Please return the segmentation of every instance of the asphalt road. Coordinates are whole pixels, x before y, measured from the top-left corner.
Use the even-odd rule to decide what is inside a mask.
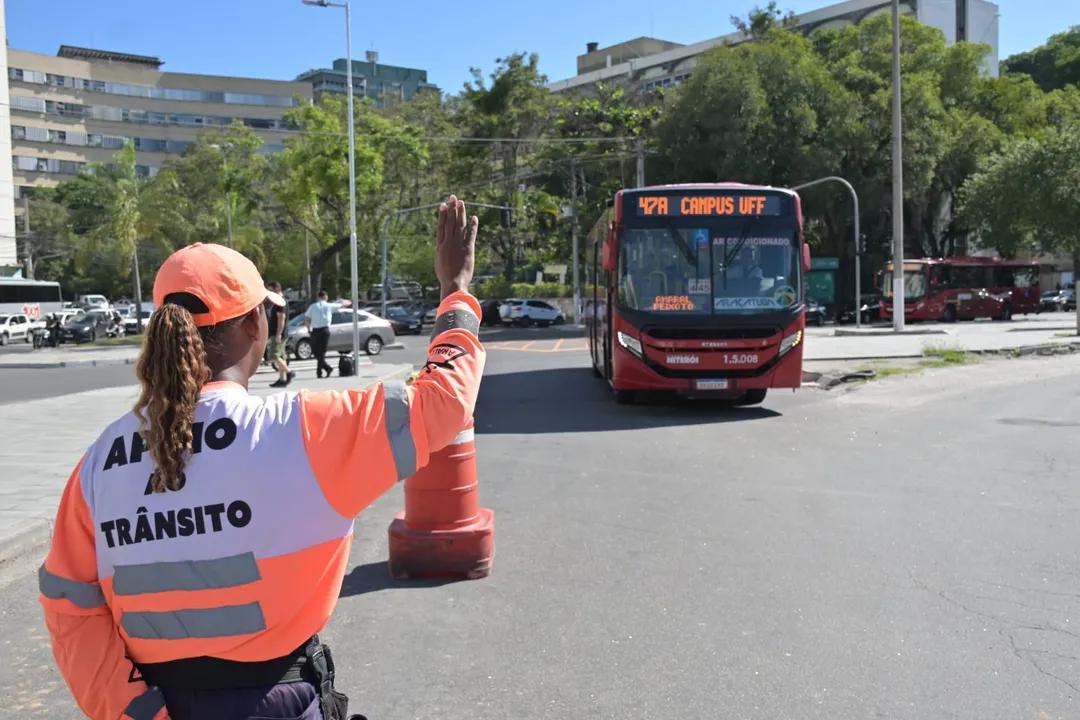
[[[476,418],[482,501],[497,513],[495,573],[485,580],[445,584],[398,584],[386,575],[386,527],[403,502],[398,488],[362,514],[340,603],[325,635],[334,645],[341,687],[352,696],[352,709],[375,720],[547,718],[797,718],[801,720],[898,720],[1020,718],[1063,720],[1080,716],[1080,497],[1074,471],[1080,464],[1080,357],[1003,361],[885,379],[846,391],[773,393],[762,409],[726,409],[710,404],[662,403],[641,407],[617,407],[602,383],[591,378],[582,350],[508,346],[491,354]],[[55,670],[35,597],[35,577],[29,575],[0,591],[0,630],[8,661],[0,666],[0,692],[12,718],[81,718]]]
[[[62,368],[46,368],[28,369],[0,367],[0,404],[41,399],[101,388],[116,387],[137,384],[134,365],[111,365],[89,366]],[[378,356],[372,359],[376,362],[422,364],[425,360],[427,341],[426,336],[405,336],[397,338],[405,347],[401,349],[386,349]],[[314,369],[314,360],[297,366]]]
[[[134,365],[110,365],[28,369],[0,367],[0,404],[35,400],[103,388],[133,385],[137,383]],[[543,329],[535,328],[521,329],[511,328],[501,329],[481,328],[481,338],[486,343],[494,343],[497,348],[524,345],[532,341],[552,345],[564,338],[569,344],[566,349],[579,349],[586,346],[580,329],[566,326]],[[374,362],[395,364],[408,363],[419,366],[426,362],[429,328],[422,335],[398,336],[397,341],[404,347],[384,349],[380,355],[373,358]],[[304,363],[293,361],[293,366],[314,372],[314,360]],[[15,345],[0,349],[12,352],[30,352]],[[334,353],[330,359],[331,365],[336,363]]]

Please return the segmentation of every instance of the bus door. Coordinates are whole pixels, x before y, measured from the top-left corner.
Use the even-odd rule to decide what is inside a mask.
[[[985,315],[988,309],[989,285],[988,279],[989,267],[954,265],[949,268],[951,295],[949,302],[955,306],[955,318],[960,319],[972,319]]]
[[[927,300],[926,313],[929,319],[938,319],[944,316],[946,306],[950,297],[950,268],[945,265],[935,264],[928,267]]]

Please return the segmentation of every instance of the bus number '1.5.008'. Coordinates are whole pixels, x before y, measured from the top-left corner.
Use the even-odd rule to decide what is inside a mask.
[[[725,364],[732,365],[757,365],[759,360],[758,354],[732,354],[724,353],[722,356]]]

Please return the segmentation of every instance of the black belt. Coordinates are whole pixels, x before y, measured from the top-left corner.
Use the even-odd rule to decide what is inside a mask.
[[[167,694],[169,690],[220,690],[267,687],[276,685],[309,682],[319,693],[324,720],[364,720],[362,715],[348,716],[348,697],[333,688],[336,671],[330,649],[315,635],[290,654],[271,660],[258,662],[239,662],[204,656],[159,663],[138,664],[142,678],[148,685],[160,687]]]
[[[318,687],[319,681],[306,657],[308,645],[319,643],[316,635],[294,651],[284,656],[267,661],[253,662],[241,662],[203,656],[158,663],[139,664],[138,669],[148,684],[168,689],[207,690],[254,688],[308,681]]]

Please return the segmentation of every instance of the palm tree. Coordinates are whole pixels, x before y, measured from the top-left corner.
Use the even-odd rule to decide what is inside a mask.
[[[183,219],[165,199],[165,186],[175,181],[175,177],[165,173],[160,179],[139,176],[136,171],[135,150],[130,141],[114,155],[114,164],[106,168],[96,167],[92,172],[103,173],[107,180],[108,191],[101,222],[89,231],[84,250],[97,256],[103,254],[115,258],[119,272],[131,271],[132,276],[137,328],[142,333],[142,292],[138,252],[139,240],[153,240],[167,245],[166,228],[180,229]]]

